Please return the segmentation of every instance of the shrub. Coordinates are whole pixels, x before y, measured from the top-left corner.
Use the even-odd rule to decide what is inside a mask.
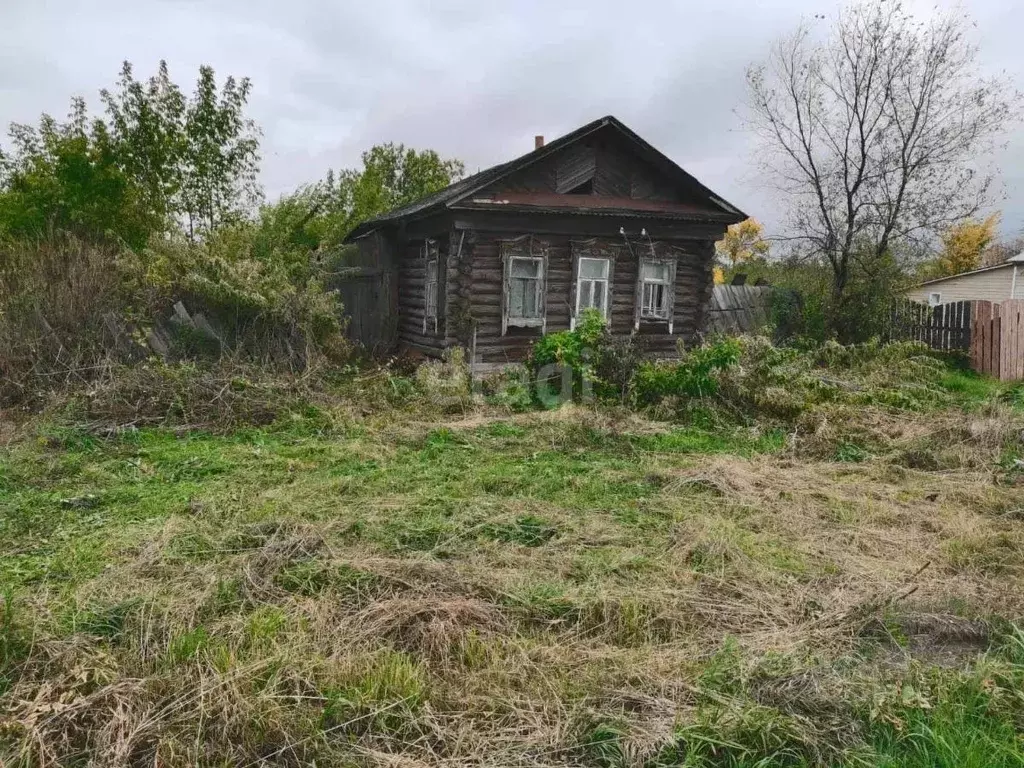
[[[521,367],[513,367],[481,380],[481,389],[482,393],[489,404],[505,408],[513,412],[521,412],[531,409],[534,404],[533,393],[529,371]]]
[[[224,231],[204,247],[169,241],[156,242],[139,257],[133,279],[150,315],[163,311],[179,300],[217,320],[224,333],[227,345],[235,354],[269,363],[285,363],[292,367],[305,367],[313,358],[322,354],[333,360],[344,359],[349,351],[342,335],[342,307],[335,292],[327,291],[317,275],[310,271],[296,271],[290,261],[283,258],[255,258],[251,238],[243,227]]]
[[[647,362],[640,365],[632,382],[632,393],[635,402],[642,405],[653,405],[667,397],[703,398],[714,395],[718,389],[716,373],[733,366],[738,362],[741,350],[740,343],[734,339],[727,339],[683,352],[682,360],[675,362]]]
[[[535,377],[542,376],[550,371],[550,367],[569,369],[572,373],[574,394],[580,394],[585,382],[594,382],[597,378],[595,361],[610,337],[605,321],[597,310],[586,310],[574,329],[545,335],[534,344],[527,365]]]
[[[417,387],[430,403],[450,409],[458,410],[469,405],[471,396],[471,379],[463,348],[455,347],[445,351],[442,359],[425,362],[416,369],[415,378]]]
[[[573,398],[580,398],[588,391],[600,399],[625,399],[635,372],[642,359],[642,347],[631,338],[619,340],[610,334],[606,321],[596,309],[586,309],[573,330],[547,334],[534,344],[526,365],[540,386],[558,386],[552,369],[571,371]]]

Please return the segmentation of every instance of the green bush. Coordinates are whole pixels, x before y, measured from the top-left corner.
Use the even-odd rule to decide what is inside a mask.
[[[584,312],[577,325],[573,330],[546,334],[534,344],[528,362],[528,367],[536,375],[546,366],[555,365],[571,369],[574,375],[581,383],[584,378],[594,379],[596,375],[594,361],[610,337],[605,321],[598,311],[589,309]]]
[[[203,246],[171,241],[154,242],[135,262],[137,266],[132,277],[140,295],[145,297],[143,310],[151,315],[169,307],[176,301],[183,300],[191,310],[204,312],[222,325],[232,349],[248,357],[270,362],[284,361],[292,365],[308,363],[311,356],[322,354],[333,360],[343,359],[349,351],[342,335],[342,307],[335,292],[326,290],[320,277],[313,271],[296,271],[290,261],[284,258],[258,258],[254,251],[251,227],[239,226],[222,230]]]
[[[144,346],[135,347],[116,334],[128,333],[144,345],[149,327],[157,325],[172,329],[169,356],[173,361],[229,357],[281,368],[304,370],[321,357],[336,362],[348,357],[349,347],[343,335],[342,307],[335,292],[326,291],[316,271],[295,272],[285,260],[254,258],[249,241],[238,229],[231,235],[219,234],[202,245],[160,238],[138,253],[58,234],[36,242],[0,242],[0,403],[41,401],[52,388],[69,389],[88,384],[119,362],[137,359]],[[179,300],[193,316],[200,312],[216,329],[216,338],[192,328],[167,322]]]
[[[742,349],[737,339],[727,339],[684,352],[680,362],[646,362],[638,367],[632,383],[633,401],[641,405],[653,405],[668,397],[704,398],[714,395],[718,390],[716,373],[736,365]]]
[[[567,369],[571,372],[573,396],[579,399],[587,390],[600,399],[620,399],[625,397],[635,371],[641,360],[641,348],[630,339],[617,339],[610,334],[606,321],[596,309],[587,309],[573,330],[547,334],[535,343],[527,362],[528,369],[541,387],[547,386],[558,389],[560,382],[551,372],[551,367],[562,370]]]
[[[642,358],[642,350],[633,340],[623,341],[612,338],[599,314],[587,314],[575,330],[546,335],[534,347],[528,366],[535,377],[549,377],[549,385],[558,383],[547,364],[572,370],[573,395],[578,398],[589,390],[600,399],[620,398],[638,408],[650,408],[667,417],[706,415],[712,411],[729,422],[766,418],[794,424],[808,410],[824,404],[877,407],[919,411],[945,407],[953,403],[981,403],[994,392],[989,382],[959,371],[963,361],[916,342],[881,343],[876,337],[860,344],[843,345],[831,340],[818,344],[806,338],[789,346],[776,345],[766,336],[743,336],[710,342],[688,350],[680,346],[680,359],[657,361]]]

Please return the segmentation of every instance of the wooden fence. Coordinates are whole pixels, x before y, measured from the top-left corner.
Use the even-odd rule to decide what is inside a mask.
[[[1024,300],[1009,300],[998,302],[977,300],[956,302],[932,307],[912,302],[900,302],[892,308],[889,339],[920,341],[937,350],[965,352],[969,357],[971,366],[975,371],[1007,381],[1024,379]]]
[[[1024,380],[1024,300],[1007,300],[1002,302],[976,301],[974,305],[969,350],[972,368],[977,371],[1007,381]]]
[[[900,301],[894,305],[891,311],[889,337],[894,340],[910,340],[922,342],[934,349],[949,351],[967,351],[970,343],[973,306],[975,302],[963,301],[934,306],[908,301]]]
[[[726,285],[715,285],[707,314],[706,327],[708,332],[729,335],[756,332],[766,325],[770,317],[772,288],[768,286]]]

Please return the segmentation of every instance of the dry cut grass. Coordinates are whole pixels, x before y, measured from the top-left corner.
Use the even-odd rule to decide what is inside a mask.
[[[787,437],[755,428],[712,434],[585,409],[439,422],[361,422],[327,432],[294,422],[287,427],[219,437],[144,431],[105,442],[71,433],[20,445],[3,458],[4,579],[10,586],[3,623],[0,755],[10,765],[324,765],[422,766],[721,765],[930,764],[910,761],[906,735],[943,726],[946,702],[984,695],[986,752],[994,765],[1012,765],[1014,736],[998,729],[1022,716],[1004,650],[1024,612],[1024,502],[1019,412],[994,407],[915,416],[876,410],[819,412]]]

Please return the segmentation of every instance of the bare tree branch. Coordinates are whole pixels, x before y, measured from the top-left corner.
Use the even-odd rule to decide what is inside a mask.
[[[1020,117],[1022,99],[1007,79],[981,77],[976,66],[977,47],[968,39],[969,20],[961,13],[938,14],[921,22],[891,0],[869,0],[841,11],[824,40],[814,41],[806,24],[774,46],[766,63],[748,69],[748,124],[759,140],[758,157],[769,180],[787,200],[790,213],[788,238],[804,242],[810,255],[825,259],[833,270],[833,302],[841,303],[855,257],[859,266],[870,258],[880,259],[896,247],[932,236],[936,231],[991,204],[992,174],[983,165],[1013,122]]]

